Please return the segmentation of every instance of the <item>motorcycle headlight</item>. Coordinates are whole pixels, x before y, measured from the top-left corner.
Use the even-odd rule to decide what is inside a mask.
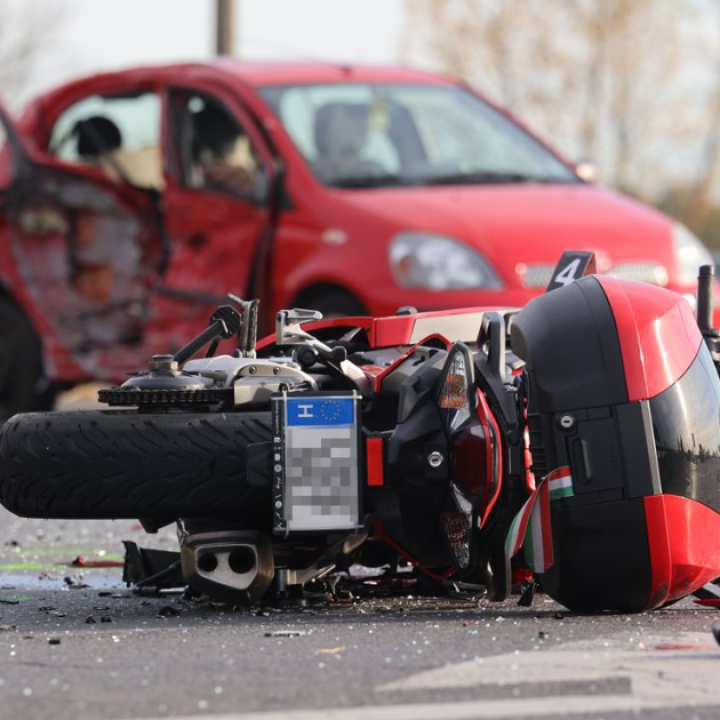
[[[421,232],[405,232],[396,236],[391,243],[389,257],[391,267],[394,278],[400,286],[408,288],[420,288],[438,291],[456,289],[501,289],[503,284],[489,263],[478,253],[459,241],[440,235]]]
[[[674,223],[672,231],[672,235],[675,254],[678,260],[679,276],[679,283],[686,286],[692,286],[697,284],[699,267],[703,265],[714,265],[712,256],[700,239],[681,223]]]

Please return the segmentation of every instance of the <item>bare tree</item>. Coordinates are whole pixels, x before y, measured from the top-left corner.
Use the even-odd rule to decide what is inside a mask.
[[[36,71],[38,63],[44,54],[52,51],[53,37],[63,17],[63,10],[56,4],[50,6],[45,2],[23,2],[19,0],[4,0],[0,5],[0,97],[11,104],[15,103],[23,91],[25,85]]]
[[[644,196],[656,191],[667,169],[663,150],[679,143],[687,133],[688,118],[679,112],[678,92],[684,90],[679,78],[692,51],[694,39],[687,29],[698,10],[694,0],[408,0],[405,58],[427,57],[444,70],[467,81],[527,119],[571,157],[596,159],[604,180]]]

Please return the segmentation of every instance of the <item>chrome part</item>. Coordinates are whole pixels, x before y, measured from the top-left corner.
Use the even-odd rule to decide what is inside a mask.
[[[428,456],[427,461],[430,467],[436,469],[440,467],[444,461],[444,456],[438,451],[432,451]]]
[[[559,422],[562,429],[566,430],[570,430],[574,426],[575,422],[574,418],[569,415],[565,415],[561,417]]]
[[[296,308],[288,310],[280,310],[276,316],[276,344],[281,345],[305,345],[317,350],[320,355],[326,358],[333,356],[333,349],[328,346],[301,328],[303,324],[321,320],[323,316],[319,311]],[[370,390],[370,384],[368,378],[360,368],[349,360],[345,359],[339,362],[337,366],[343,374],[349,378],[363,394],[368,394]]]
[[[190,587],[197,592],[205,594],[214,599],[251,605],[259,603],[271,585],[274,575],[274,565],[272,545],[268,537],[259,532],[239,531],[220,531],[189,533],[180,522],[178,527],[183,577]]]
[[[169,354],[155,354],[151,359],[149,366],[149,371],[155,371],[164,370],[173,372],[177,372],[179,368],[177,361],[175,361],[173,355]]]
[[[368,532],[364,530],[355,534],[347,536],[327,550],[312,564],[304,568],[298,568],[276,567],[276,589],[278,593],[285,593],[293,586],[302,586],[312,580],[323,577],[334,569],[336,558],[340,555],[349,555],[362,545],[367,540]]]
[[[188,361],[184,367],[185,371],[206,378],[210,378],[226,387],[233,387],[235,406],[259,405],[269,402],[272,394],[284,390],[302,389],[315,391],[319,388],[314,378],[301,370],[297,364],[285,361],[279,362],[272,360],[235,357],[224,355],[215,357]]]

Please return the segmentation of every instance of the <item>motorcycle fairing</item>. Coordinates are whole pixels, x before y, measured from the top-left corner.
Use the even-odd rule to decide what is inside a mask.
[[[321,339],[333,334],[335,339],[354,328],[364,332],[367,339],[368,346],[372,349],[397,346],[411,346],[420,344],[428,337],[437,336],[451,342],[460,341],[468,343],[475,342],[485,314],[495,312],[506,318],[516,313],[517,309],[501,307],[476,307],[375,318],[366,316],[335,318],[304,324],[304,329]],[[274,336],[269,336],[258,342],[258,349],[266,353],[274,341]]]
[[[654,288],[650,293],[646,284],[637,282],[623,281],[607,276],[597,276],[597,281],[608,299],[616,324],[627,388],[629,402],[654,397],[675,383],[687,370],[697,354],[702,338],[690,306],[685,300],[676,294],[660,288]]]

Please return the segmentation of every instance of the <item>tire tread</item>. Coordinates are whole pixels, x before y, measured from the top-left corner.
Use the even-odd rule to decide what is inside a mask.
[[[83,519],[109,519],[134,518],[170,520],[182,517],[214,517],[237,518],[261,514],[259,504],[269,503],[271,469],[267,468],[267,485],[247,484],[247,448],[249,444],[270,442],[271,436],[271,417],[269,412],[241,413],[186,413],[142,414],[132,411],[77,411],[52,413],[33,413],[15,416],[0,429],[0,503],[15,514],[28,517]]]

